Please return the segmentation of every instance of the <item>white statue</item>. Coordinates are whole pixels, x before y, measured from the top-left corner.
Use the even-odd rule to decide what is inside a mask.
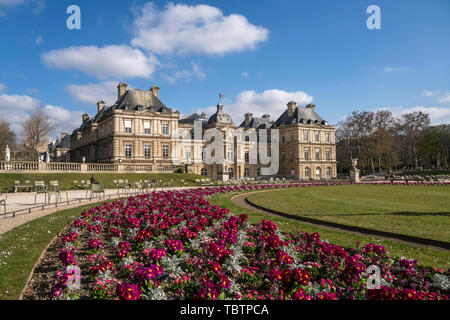
[[[10,161],[10,149],[8,145],[6,145],[5,152],[5,161]]]
[[[49,161],[50,163],[50,156],[48,150],[47,149],[45,157],[46,159],[47,164]]]

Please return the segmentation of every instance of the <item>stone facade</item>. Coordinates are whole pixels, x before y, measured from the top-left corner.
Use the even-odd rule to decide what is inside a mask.
[[[297,106],[295,102],[289,102],[285,111],[277,120],[271,121],[269,115],[264,115],[260,118],[254,117],[251,113],[247,113],[241,125],[237,126],[225,111],[223,105],[219,102],[216,112],[208,118],[205,114],[193,114],[181,119],[179,112],[165,106],[159,99],[159,87],[153,86],[148,90],[127,90],[127,85],[122,82],[118,85],[118,99],[114,105],[106,107],[103,101],[97,102],[97,114],[91,117],[86,114],[82,115],[82,125],[71,134],[70,158],[72,162],[125,163],[136,164],[154,164],[172,166],[174,158],[187,165],[189,171],[213,178],[232,178],[257,177],[261,175],[261,165],[247,163],[251,141],[237,142],[232,134],[237,130],[254,131],[258,136],[261,129],[267,129],[269,136],[272,129],[279,129],[279,167],[278,176],[299,179],[310,179],[331,178],[336,176],[335,129],[316,114],[314,104],[303,107]],[[219,129],[225,141],[234,141],[232,151],[225,143],[223,147],[224,162],[220,164],[206,164],[202,156],[204,149],[208,143],[203,140],[193,140],[183,144],[181,140],[172,140],[172,135],[183,130],[188,130],[194,139],[194,124],[197,120],[201,123],[202,133],[211,128]],[[244,161],[237,161],[238,155],[244,155]]]

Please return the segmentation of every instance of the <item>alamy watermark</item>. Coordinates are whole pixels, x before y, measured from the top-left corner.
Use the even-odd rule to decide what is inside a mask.
[[[279,129],[270,129],[270,137],[269,139],[267,129],[258,129],[258,131],[250,129],[244,130],[243,128],[233,129],[229,128],[222,130],[216,128],[202,129],[202,121],[195,121],[193,135],[189,129],[182,129],[173,133],[171,139],[175,142],[175,149],[171,154],[173,164],[177,165],[182,163],[193,164],[200,164],[204,163],[208,165],[217,164],[224,166],[228,164],[257,164],[261,165],[261,175],[273,175],[277,174],[279,167]],[[185,157],[181,158],[182,150],[185,150]]]

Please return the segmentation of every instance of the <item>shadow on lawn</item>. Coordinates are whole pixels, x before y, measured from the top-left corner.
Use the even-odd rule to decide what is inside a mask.
[[[321,217],[330,216],[350,216],[348,217],[357,216],[397,216],[395,215],[402,216],[446,216],[450,217],[450,212],[394,212],[390,213],[337,213],[333,214],[327,213],[312,213],[314,214],[309,213],[305,214],[306,213],[298,213],[298,215],[303,216],[323,216]]]

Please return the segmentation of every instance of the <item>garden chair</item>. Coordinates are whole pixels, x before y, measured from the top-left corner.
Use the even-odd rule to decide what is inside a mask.
[[[104,189],[104,186],[99,183],[93,183],[95,184],[91,184],[90,193],[90,200],[92,200],[93,196],[93,195],[98,194],[103,194],[103,197],[106,197]]]
[[[59,198],[59,201],[61,201],[61,192],[59,189],[59,181],[55,180],[57,181],[50,181],[48,191],[47,190],[48,196],[48,203],[52,202],[51,201],[51,195],[54,194],[55,194],[56,200],[55,198],[55,203],[57,203]],[[68,201],[68,193],[66,190],[66,198]]]
[[[45,203],[47,203],[47,187],[44,182],[45,181],[34,181],[34,183],[35,199],[34,204],[36,204],[36,202],[38,194],[45,194]]]

